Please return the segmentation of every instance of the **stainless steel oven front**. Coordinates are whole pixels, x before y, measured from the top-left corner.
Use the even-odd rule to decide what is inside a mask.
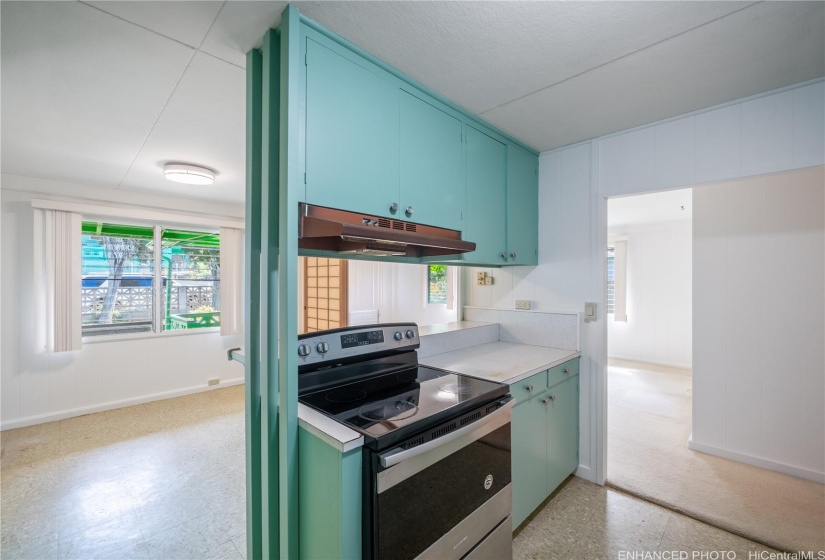
[[[496,410],[485,415],[471,413],[430,431],[437,436],[424,443],[417,437],[381,452],[365,451],[364,503],[365,509],[363,549],[365,558],[385,560],[426,559],[455,559],[510,558],[512,554],[511,510],[512,504],[511,463],[511,423],[513,399],[509,396],[495,404]]]

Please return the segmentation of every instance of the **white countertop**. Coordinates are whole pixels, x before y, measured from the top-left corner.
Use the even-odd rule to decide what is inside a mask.
[[[500,382],[511,384],[580,356],[582,352],[499,341],[422,358],[420,362],[425,365]]]

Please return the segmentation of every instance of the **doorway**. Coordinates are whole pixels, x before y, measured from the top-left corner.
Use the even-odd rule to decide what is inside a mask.
[[[692,188],[672,191],[608,199],[607,301],[607,330],[608,444],[607,484],[638,495],[655,496],[655,484],[668,484],[668,478],[677,476],[677,470],[661,473],[661,464],[671,461],[677,464],[681,453],[686,452],[691,430],[692,380]]]

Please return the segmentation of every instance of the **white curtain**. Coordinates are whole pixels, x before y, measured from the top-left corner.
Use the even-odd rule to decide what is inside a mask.
[[[220,334],[224,336],[239,334],[243,332],[243,280],[244,230],[236,228],[220,228],[220,293],[221,309]]]
[[[628,322],[627,311],[627,240],[616,240],[614,243],[614,321],[624,322]]]
[[[37,347],[40,351],[57,352],[80,350],[82,342],[81,319],[81,276],[82,272],[81,217],[78,213],[34,208],[34,265]]]

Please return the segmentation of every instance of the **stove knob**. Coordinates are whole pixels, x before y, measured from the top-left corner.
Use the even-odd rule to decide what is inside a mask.
[[[407,330],[405,334],[407,339],[411,339],[414,338],[415,334],[412,330]]]
[[[402,340],[403,336],[401,332],[400,331],[396,331],[393,336],[393,338],[397,341],[398,341]]]
[[[304,344],[300,344],[298,348],[298,355],[302,357],[306,357],[307,356],[311,353],[311,349],[309,345]]]
[[[324,342],[319,342],[316,347],[317,352],[323,354],[327,352],[328,352],[329,348],[328,343]]]

